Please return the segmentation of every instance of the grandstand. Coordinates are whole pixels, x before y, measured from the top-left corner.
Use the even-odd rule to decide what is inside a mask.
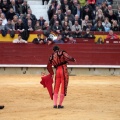
[[[83,38],[78,38],[80,37],[75,38],[76,42],[75,44],[65,43],[61,45],[63,49],[65,49],[75,56],[76,59],[78,59],[76,64],[74,65],[70,63],[68,66],[69,66],[69,70],[71,75],[83,74],[91,74],[100,75],[105,74],[110,75],[114,74],[115,75],[119,75],[120,72],[119,67],[120,63],[119,58],[119,49],[120,43],[119,39],[117,40],[106,40],[106,36],[108,35],[108,31],[105,31],[105,25],[104,27],[103,25],[104,29],[103,31],[97,29],[93,29],[95,30],[90,32],[95,35],[95,39]],[[41,27],[39,31],[35,29],[31,31],[29,31],[29,35],[27,40],[29,44],[23,45],[13,45],[12,43],[13,39],[17,39],[18,35],[21,32],[17,29],[21,29],[20,26],[19,23],[15,23],[15,36],[13,37],[10,36],[10,32],[8,31],[6,35],[4,36],[1,31],[0,38],[0,50],[1,48],[0,55],[2,56],[0,59],[0,65],[1,69],[0,70],[2,74],[5,73],[5,74],[10,72],[13,73],[27,73],[27,74],[31,73],[31,69],[33,71],[32,73],[40,74],[43,71],[47,72],[46,71],[46,66],[48,55],[49,57],[48,52],[53,52],[49,49],[52,49],[53,45],[34,45],[32,42],[34,38],[36,38],[37,34],[41,34],[41,38],[43,39],[47,39]],[[42,5],[42,1],[36,0],[27,0],[28,9],[30,8],[32,12],[31,14],[33,18],[32,17],[33,23],[33,28],[36,24],[36,21],[40,19],[42,15],[43,19],[47,21],[52,29],[52,23],[50,17],[49,19],[48,11],[52,1],[49,1],[48,6],[46,2],[45,1],[45,5]],[[119,1],[113,1],[112,8],[111,5],[106,5],[105,13],[102,15],[105,16],[106,14],[111,21],[114,16],[111,18],[109,14],[107,14],[107,7],[109,11],[115,11],[114,15],[115,15],[117,19],[118,25],[113,28],[112,28],[112,24],[114,24],[109,21],[111,25],[110,30],[111,28],[120,38],[119,33],[120,28],[119,25],[119,15],[118,17],[119,12],[120,11],[116,12],[118,9]],[[98,18],[94,17],[95,16],[90,16],[90,14],[86,13],[86,9],[90,8],[88,10],[91,14],[91,6],[87,4],[86,5],[81,7],[81,8],[77,8],[77,5],[74,0],[72,8],[68,8],[72,10],[72,15],[77,14],[73,12],[77,9],[81,11],[81,27],[82,31],[81,34],[85,34],[84,28],[85,29],[90,26],[89,25],[84,26],[82,23],[84,23],[83,13],[87,14],[91,17],[97,21]],[[18,18],[23,20],[23,25],[27,27],[23,28],[25,31],[28,26],[27,25],[27,21],[29,21],[29,17],[21,17],[21,14]],[[24,8],[24,3],[20,3],[22,4],[19,4],[19,14],[23,13],[27,15],[27,11],[24,11],[23,6]],[[101,37],[102,37],[104,44],[98,45],[100,44],[96,44],[97,40]],[[71,30],[72,36],[76,32],[72,30],[73,26],[72,25]],[[57,5],[56,9],[60,10],[59,9],[60,4],[58,0],[58,7]],[[92,26],[96,25],[95,21],[93,20]],[[57,36],[56,31],[53,31],[54,35]],[[92,8],[94,13],[97,15],[94,8]],[[101,29],[100,25],[95,27]],[[40,72],[36,72],[38,68],[40,69]],[[96,8],[96,12],[97,12],[101,11]],[[31,61],[31,58],[34,53],[34,57]],[[102,7],[98,6],[103,10],[102,12],[104,11]],[[64,8],[63,4],[60,5]],[[67,14],[67,10],[65,14],[66,16]],[[24,32],[23,36],[24,38],[25,34]],[[78,48],[75,51],[74,48]],[[41,51],[45,51],[42,54]],[[90,20],[88,23],[92,20],[90,19]],[[22,70],[25,69],[25,71]],[[18,4],[17,2],[16,5]],[[6,16],[8,15],[7,13]],[[21,49],[20,51],[18,50]],[[45,50],[48,49],[47,51]],[[12,61],[11,59],[12,56]]]

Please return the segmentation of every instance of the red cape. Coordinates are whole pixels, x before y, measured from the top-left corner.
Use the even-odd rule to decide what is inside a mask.
[[[52,100],[53,100],[53,87],[52,89],[53,80],[52,76],[49,74],[41,77],[42,80],[39,82],[43,85],[44,89],[46,87]]]

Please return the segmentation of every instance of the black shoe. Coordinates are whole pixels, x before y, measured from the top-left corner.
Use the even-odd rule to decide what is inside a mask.
[[[53,108],[57,108],[57,105],[54,105]]]
[[[58,105],[58,109],[64,108],[64,106]]]
[[[0,106],[0,109],[3,109],[4,107],[5,106]]]

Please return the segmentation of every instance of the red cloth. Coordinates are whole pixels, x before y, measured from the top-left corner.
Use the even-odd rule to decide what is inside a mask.
[[[115,34],[111,35],[108,34],[106,38],[107,39],[119,39],[119,36]]]
[[[42,84],[44,88],[48,88],[47,89],[52,100],[53,100],[53,90],[52,86],[53,82],[52,76],[49,74],[41,77],[42,81],[41,79],[40,84]]]

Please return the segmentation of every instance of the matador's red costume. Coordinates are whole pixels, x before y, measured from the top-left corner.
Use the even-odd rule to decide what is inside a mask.
[[[69,78],[68,74],[67,65],[68,61],[73,61],[74,63],[75,59],[67,54],[68,53],[63,50],[59,50],[59,47],[56,46],[53,48],[54,52],[50,57],[49,60],[47,67],[48,70],[51,75],[55,75],[54,74],[52,67],[53,65],[56,69],[55,82],[54,89],[54,93],[53,97],[54,103],[54,108],[57,108],[57,102],[58,94],[60,86],[61,84],[60,100],[58,107],[59,108],[63,108],[62,104],[64,97],[64,95],[65,97],[67,93],[67,89]]]

